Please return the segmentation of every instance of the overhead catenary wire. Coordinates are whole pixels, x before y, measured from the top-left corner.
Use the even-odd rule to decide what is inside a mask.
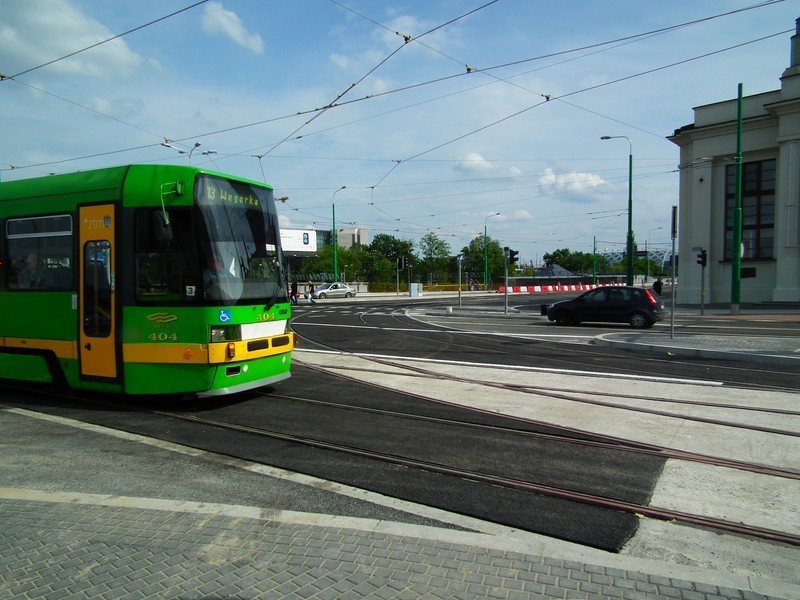
[[[572,91],[558,96],[548,96],[542,101],[501,118],[416,154],[398,161],[379,181],[376,186],[384,180],[402,163],[411,161],[419,157],[444,147],[502,123],[548,103],[552,100],[558,100],[604,87],[653,73],[707,57],[785,34],[793,32],[793,29],[789,29],[714,51],[651,69]]]
[[[466,75],[464,72],[459,74],[435,79],[410,86],[406,86],[348,101],[335,103],[322,108],[315,108],[249,123],[173,139],[178,142],[221,134],[304,115],[312,114],[338,107],[412,89],[423,85],[427,85]],[[511,65],[538,60],[546,57],[559,55],[578,51],[584,49],[650,35],[657,32],[679,28],[740,12],[751,10],[785,1],[783,0],[770,0],[761,3],[740,9],[664,28],[596,44],[516,61],[482,69],[482,71],[489,71]],[[694,57],[603,83],[564,94],[552,99],[563,101],[564,98],[636,77],[648,74],[674,66],[723,52],[790,32],[793,30],[786,30],[777,33]],[[487,125],[429,149],[401,160],[393,159],[391,170],[381,180],[381,186],[388,175],[396,169],[402,161],[418,160],[421,156],[478,132],[538,106],[540,103],[524,110]],[[104,153],[95,153],[72,158],[25,165],[15,165],[15,168],[32,168],[88,159],[130,151],[139,150],[148,146],[136,146],[129,148],[109,151]],[[284,138],[269,150],[273,150],[288,139]],[[182,10],[186,10],[203,3],[196,3]],[[148,24],[129,30],[134,32]],[[160,145],[160,141],[152,144],[152,148]],[[153,22],[157,22],[173,15],[169,15]],[[256,154],[255,157],[263,157],[265,154]],[[342,94],[337,97],[341,98]],[[348,90],[352,89],[352,85]]]
[[[379,212],[382,212],[384,216],[396,223],[402,223],[401,219],[396,218],[387,211],[380,208]],[[405,160],[407,161],[412,160],[419,161],[426,160],[422,157],[427,153],[433,150],[429,150],[424,153],[413,156]],[[388,159],[386,160],[391,160],[392,164],[392,172],[400,165],[400,161]],[[318,108],[308,112],[308,114],[314,113],[316,111],[317,117],[320,113]],[[381,182],[381,187],[387,187],[392,184],[389,184],[384,181]],[[336,106],[343,106],[346,104],[341,101],[342,96],[340,96],[340,101],[341,103]],[[288,115],[282,118],[288,118],[292,116],[297,116],[296,115]],[[411,223],[412,218],[408,218],[407,222]],[[183,139],[192,139],[195,136],[189,137]],[[774,35],[779,35],[783,33],[783,32],[779,33]],[[373,184],[372,189],[374,190],[375,186]],[[307,121],[310,123],[313,119]],[[120,151],[114,151],[115,154]],[[330,106],[331,109],[335,106]],[[764,37],[759,39],[765,39]],[[734,47],[739,47],[738,45]],[[651,70],[647,72],[652,72]],[[347,89],[352,89],[351,87]],[[142,148],[141,146],[137,148]],[[560,99],[564,97],[560,97]]]
[[[133,28],[124,32],[85,47],[65,55],[22,71],[10,76],[0,76],[0,81],[8,79],[12,80],[37,70],[67,59],[110,42],[128,35],[132,33],[143,29],[204,4],[210,0],[200,0],[195,3],[164,16]]]
[[[331,108],[337,105],[338,101],[360,84],[387,62],[396,54],[405,47],[410,40],[409,38],[404,38],[404,44],[394,50],[355,82],[342,92],[330,103],[318,111],[312,118],[305,122],[277,143],[271,146],[262,154],[258,156],[260,162],[262,157],[267,155],[284,143],[292,138],[300,131]],[[417,36],[421,38],[445,26],[455,22],[468,16],[499,1],[500,0],[492,0],[486,4],[481,6]]]

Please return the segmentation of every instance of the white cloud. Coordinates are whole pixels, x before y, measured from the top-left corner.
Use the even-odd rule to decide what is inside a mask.
[[[69,0],[12,0],[3,3],[3,24],[0,28],[0,53],[3,57],[3,74],[12,75],[55,60],[113,37],[113,33],[97,20],[88,17]],[[90,75],[96,77],[131,72],[141,64],[141,57],[130,49],[126,42],[121,39],[116,39],[91,49],[58,61],[46,67],[48,72],[53,73]]]
[[[581,193],[585,193],[598,186],[605,184],[605,181],[598,175],[592,173],[572,172],[561,174],[556,174],[552,168],[546,168],[540,176],[538,181],[541,191],[547,193],[560,193],[564,192]]]
[[[478,153],[471,152],[459,158],[456,168],[463,171],[478,173],[485,173],[493,171],[495,168],[491,163]]]
[[[259,55],[264,53],[264,44],[262,38],[257,34],[252,34],[247,31],[237,14],[224,8],[220,2],[210,2],[205,7],[203,12],[202,23],[204,30],[213,35],[220,34],[229,38],[241,46]]]
[[[287,216],[281,213],[278,218],[279,220],[279,227],[282,229],[288,229],[293,227],[291,219]]]
[[[329,55],[329,60],[336,66],[341,69],[346,71],[350,66],[350,59],[343,55],[336,53]]]
[[[135,98],[116,98],[112,99],[102,98],[96,98],[91,101],[91,107],[104,115],[119,119],[128,120],[140,115],[144,112],[144,103],[141,99]]]

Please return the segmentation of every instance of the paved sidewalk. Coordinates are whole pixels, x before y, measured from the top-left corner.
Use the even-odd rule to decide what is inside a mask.
[[[612,333],[600,335],[594,339],[594,345],[611,346],[631,350],[659,354],[690,356],[764,364],[777,364],[795,366],[800,370],[800,338],[773,337],[676,334],[673,339],[669,332],[649,333]]]
[[[593,598],[752,599],[768,597],[731,588],[523,553],[481,547],[446,533],[433,540],[414,531],[390,533],[337,526],[286,523],[267,518],[212,515],[186,510],[152,509],[136,506],[102,506],[81,497],[57,503],[44,498],[0,501],[4,532],[0,539],[0,598],[185,598],[399,598]]]
[[[278,506],[281,498],[298,492],[288,487],[270,497],[270,488],[288,485],[270,476],[257,476],[244,465],[207,456],[202,452],[81,424],[0,407],[0,435],[3,457],[0,469],[0,553],[0,598],[148,599],[153,598],[207,599],[294,598],[498,598],[517,599],[562,598],[681,599],[685,600],[795,598],[800,588],[738,574],[722,575],[680,565],[609,554],[511,530],[498,535],[412,523],[414,516],[389,520],[287,510]],[[269,503],[237,504],[229,501],[254,491],[275,499]],[[338,496],[332,484],[301,492],[303,496],[318,492]],[[332,500],[349,511],[353,502]]]

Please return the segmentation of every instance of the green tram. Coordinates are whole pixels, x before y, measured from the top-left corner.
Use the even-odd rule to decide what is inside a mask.
[[[132,165],[0,183],[0,378],[54,384],[67,388],[136,395],[168,394],[214,396],[249,390],[288,378],[295,339],[289,325],[291,313],[272,188],[263,184],[187,166]]]

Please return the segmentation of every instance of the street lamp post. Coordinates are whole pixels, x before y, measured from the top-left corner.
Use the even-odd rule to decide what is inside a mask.
[[[633,285],[633,239],[632,200],[633,159],[632,142],[627,136],[602,136],[600,140],[621,139],[626,139],[629,144],[629,174],[628,207],[628,226],[626,250],[626,277],[627,285]]]
[[[497,212],[486,217],[484,223],[484,261],[485,265],[484,274],[484,290],[486,290],[488,285],[488,251],[487,228],[487,222],[489,218],[501,215]]]
[[[336,193],[347,188],[343,186],[332,193],[332,234],[333,256],[334,281],[339,281],[338,266],[338,239],[336,227],[335,210],[335,206],[334,201]]]

